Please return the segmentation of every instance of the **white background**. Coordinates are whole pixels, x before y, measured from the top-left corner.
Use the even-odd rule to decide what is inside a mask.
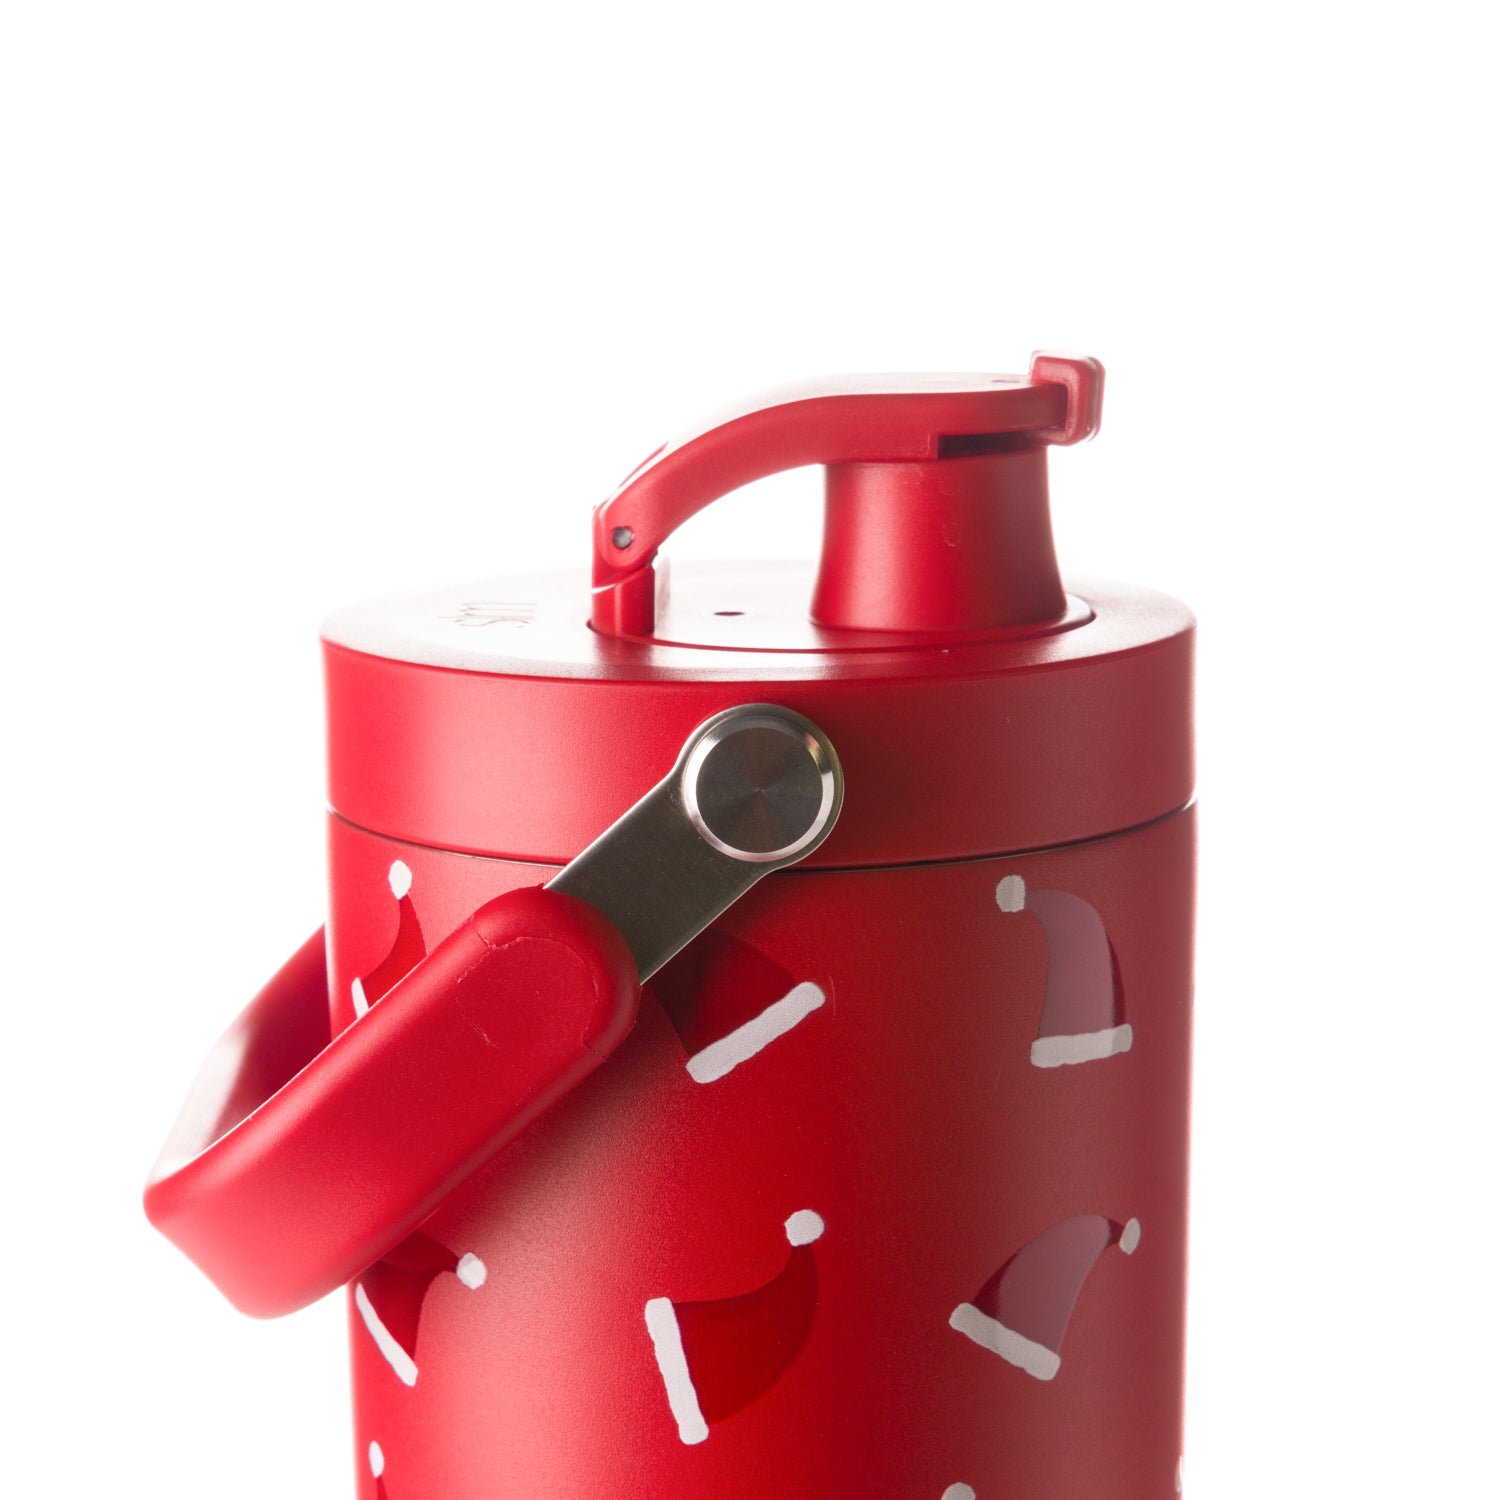
[[[1199,611],[1203,840],[1187,1490],[1198,1497],[1496,1495],[1495,745],[1495,133],[1492,19],[1480,5],[832,4],[544,6],[19,3],[0,24],[0,482],[4,495],[5,1368],[11,1378],[0,1488],[15,1495],[322,1496],[348,1493],[350,1460],[341,1314],[331,1303],[275,1325],[241,1320],[142,1220],[140,1184],[202,1051],[322,912],[319,618],[354,597],[482,572],[584,562],[589,507],[669,431],[757,386],[824,370],[1020,369],[1035,345],[1093,352],[1110,368],[1102,438],[1053,458],[1055,521],[1063,564],[1177,592]],[[812,554],[817,482],[805,473],[732,499],[683,533],[676,556]]]

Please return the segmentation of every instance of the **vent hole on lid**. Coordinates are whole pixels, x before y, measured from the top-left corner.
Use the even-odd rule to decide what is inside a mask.
[[[744,611],[738,610],[720,610],[714,612],[717,617],[743,617]]]
[[[954,458],[1021,451],[1038,445],[1037,434],[1031,431],[981,434],[942,435],[938,441],[938,458]]]

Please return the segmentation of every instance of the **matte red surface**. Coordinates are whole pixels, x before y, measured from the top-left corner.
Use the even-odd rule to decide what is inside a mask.
[[[864,630],[956,633],[1051,623],[1062,619],[1067,604],[1055,559],[1048,502],[1046,451],[1040,447],[914,464],[851,464],[831,466],[826,471],[823,559],[812,603],[812,618],[825,626]]]
[[[683,975],[673,990],[676,1025],[648,987],[637,1026],[609,1061],[446,1202],[424,1228],[445,1245],[482,1256],[490,1275],[476,1292],[440,1277],[423,1304],[421,1376],[410,1389],[397,1378],[356,1315],[351,1325],[358,1444],[382,1443],[388,1495],[483,1500],[506,1494],[634,1500],[768,1500],[779,1496],[937,1500],[958,1481],[991,1498],[1153,1500],[1172,1495],[1179,1452],[1185,1254],[1193,818],[1190,810],[1123,836],[1028,856],[895,869],[774,874],[720,920],[703,975],[734,989],[733,955],[751,951],[744,991],[772,995],[778,973],[825,988],[826,1003],[717,1081],[699,1085],[686,1072]],[[439,934],[496,891],[546,877],[546,869],[399,845],[331,822],[334,1025],[350,1024],[349,983],[390,940],[389,861],[406,860],[421,921]],[[1044,1383],[952,1330],[947,1319],[1037,1235],[1079,1214],[1142,1224],[1136,1252],[1100,1254],[1067,1314],[1058,1375]],[[1076,1065],[1038,1069],[1028,1058],[1043,1019],[1050,955],[1042,923],[996,906],[997,882],[1015,873],[1033,890],[1066,890],[1098,911],[1117,957],[1123,1015],[1135,1033],[1129,1052]],[[657,1297],[702,1305],[686,1337],[710,1432],[698,1445],[681,1441],[643,1317]],[[730,1412],[719,1403],[786,1352],[799,1324],[789,1312],[751,1318],[793,1259],[782,1223],[802,1208],[822,1215],[826,1232],[798,1252],[817,1273],[812,1322],[770,1384]],[[735,1317],[750,1318],[765,1357],[739,1365]],[[694,1047],[742,1019],[738,1011],[692,1034]]]
[[[389,951],[361,982],[366,1000],[372,1004],[381,998],[425,956],[426,946],[410,895],[399,898],[397,905],[397,927]]]
[[[977,1307],[1018,1332],[1054,1350],[1061,1350],[1076,1299],[1102,1252],[1118,1240],[1119,1227],[1102,1215],[1087,1214],[1061,1220],[1047,1228],[1009,1259],[972,1300]]]
[[[715,499],[771,473],[812,464],[830,465],[829,518],[846,508],[860,513],[861,547],[830,526],[814,616],[825,624],[855,628],[972,628],[1053,619],[1062,607],[1046,514],[1045,445],[1084,441],[1098,428],[1104,373],[1099,362],[1084,357],[1037,354],[1027,380],[1004,375],[832,377],[772,391],[653,453],[595,513],[592,624],[602,635],[648,637],[655,634],[659,588],[652,569],[657,550],[676,528]],[[890,489],[878,470],[887,465],[905,471],[897,508],[876,508],[876,497]],[[969,469],[994,469],[991,478],[953,481],[953,462]],[[883,554],[879,580],[865,578],[870,547]],[[1031,462],[1006,462],[1019,446],[1030,450]],[[1032,519],[1006,518],[1010,508],[1043,521],[1040,535]]]
[[[358,1279],[382,1324],[413,1360],[417,1357],[422,1308],[434,1282],[441,1276],[455,1272],[460,1257],[450,1249],[419,1231],[410,1235],[378,1261],[362,1270]]]
[[[616,930],[591,907],[571,897],[541,890],[517,890],[444,927],[449,934],[423,964],[326,1046],[328,991],[318,938],[309,941],[253,1003],[206,1063],[148,1186],[145,1205],[152,1222],[196,1262],[240,1310],[262,1317],[290,1312],[339,1287],[399,1242],[510,1137],[597,1066],[631,1027],[638,998],[634,960]]]
[[[593,602],[583,575],[510,578],[352,607],[325,626],[331,809],[329,950],[310,942],[255,1002],[208,1067],[147,1195],[152,1217],[249,1311],[283,1312],[355,1274],[421,1222],[433,1275],[384,1262],[351,1321],[358,1449],[379,1442],[385,1467],[361,1463],[362,1493],[398,1500],[608,1495],[619,1500],[940,1499],[951,1485],[1030,1500],[1169,1496],[1180,1451],[1192,898],[1191,615],[1174,600],[1117,584],[1057,581],[1042,450],[1094,432],[1102,373],[1093,361],[1039,355],[1027,382],[988,376],[801,388],[658,451],[596,516]],[[800,710],[832,737],[847,778],[841,822],[804,866],[766,879],[672,964],[641,1006],[618,934],[534,890],[658,782],[702,720],[749,700]],[[738,565],[683,570],[670,592],[651,559],[675,525],[728,489],[797,462],[829,464],[826,547],[820,572]],[[998,1353],[948,1321],[976,1296],[999,1315]],[[1083,1257],[1067,1223],[1098,1226],[1121,1251]],[[1027,1359],[1005,1340],[1041,1334],[1060,1361]],[[789,1215],[818,1214],[823,1232],[792,1248]]]
[[[784,1267],[765,1285],[747,1293],[711,1301],[677,1303],[675,1309],[687,1361],[693,1375],[703,1415],[711,1426],[745,1408],[784,1376],[805,1345],[815,1323],[818,1300],[815,1245],[792,1247]]]
[[[839,824],[806,865],[828,867],[896,864],[1048,847],[1133,827],[1181,806],[1192,796],[1192,616],[1174,599],[1118,584],[1078,581],[1071,589],[1091,607],[1092,619],[1052,634],[860,651],[825,632],[817,649],[759,651],[605,641],[586,627],[583,579],[554,575],[508,580],[514,593],[539,602],[533,624],[492,634],[444,620],[424,599],[404,616],[395,601],[351,611],[331,622],[325,652],[331,806],[353,823],[417,843],[559,865],[572,857],[657,783],[694,727],[716,712],[749,701],[771,701],[808,715],[832,738],[846,771],[847,792]],[[748,573],[724,584],[723,603],[746,606],[744,626],[754,640],[758,581],[768,590],[775,575]],[[421,655],[442,656],[448,644],[488,668],[426,665]],[[419,656],[405,661],[350,647],[360,641]]]

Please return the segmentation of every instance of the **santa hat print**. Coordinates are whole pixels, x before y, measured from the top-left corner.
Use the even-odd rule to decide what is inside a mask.
[[[380,1444],[371,1440],[367,1452],[367,1459],[370,1472],[375,1482],[374,1493],[377,1500],[388,1500],[387,1492],[383,1482],[385,1459]]]
[[[404,861],[397,859],[390,865],[387,877],[391,891],[397,902],[397,929],[391,948],[383,960],[365,976],[355,978],[351,985],[351,995],[356,1016],[362,1016],[419,962],[426,954],[425,942],[411,897],[412,873]]]
[[[969,1302],[958,1306],[949,1319],[952,1328],[1039,1380],[1050,1380],[1059,1372],[1062,1341],[1080,1289],[1099,1256],[1113,1244],[1129,1256],[1140,1243],[1140,1223],[1134,1217],[1122,1225],[1100,1215],[1080,1215],[1060,1222],[1039,1234],[1015,1253]]]
[[[1105,1058],[1131,1050],[1133,1030],[1123,1019],[1123,998],[1116,958],[1099,914],[1089,903],[1067,892],[1030,887],[1020,875],[1008,875],[997,884],[995,898],[1002,913],[1031,912],[1040,922],[1047,944],[1047,975],[1039,1032],[1031,1046],[1031,1062],[1037,1067],[1055,1067]]]
[[[471,1290],[483,1286],[487,1274],[484,1262],[471,1252],[460,1257],[434,1239],[419,1233],[409,1236],[386,1257],[363,1271],[353,1290],[356,1306],[372,1339],[397,1376],[408,1386],[415,1385],[419,1371],[416,1362],[418,1330],[423,1303],[434,1281],[443,1274],[453,1274],[460,1283]]]
[[[826,1002],[825,991],[812,981],[799,981],[752,945],[730,934],[708,929],[653,977],[651,988],[665,1008],[688,1054],[687,1071],[694,1081],[705,1084],[716,1081],[792,1030]]]
[[[706,1441],[711,1425],[746,1406],[770,1388],[794,1361],[811,1332],[817,1305],[817,1281],[812,1247],[824,1232],[823,1218],[809,1209],[790,1215],[783,1226],[792,1251],[784,1269],[766,1285],[745,1294],[713,1301],[677,1302],[657,1297],[646,1304],[645,1317],[670,1407],[685,1445]]]

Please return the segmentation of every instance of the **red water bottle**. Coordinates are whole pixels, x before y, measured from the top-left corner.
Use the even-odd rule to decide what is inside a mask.
[[[1059,579],[1048,516],[1047,448],[1093,435],[1103,377],[1093,360],[1038,355],[1028,377],[845,377],[775,392],[653,455],[595,514],[593,576],[536,575],[355,606],[324,628],[330,723],[330,920],[244,1014],[206,1067],[147,1191],[150,1215],[248,1312],[280,1314],[348,1283],[360,1494],[402,1500],[550,1497],[1148,1500],[1180,1487],[1192,897],[1191,615],[1173,600],[1122,584]],[[656,552],[680,523],[719,496],[766,474],[811,463],[826,466],[825,548],[818,569],[747,562],[680,568],[669,587]]]

